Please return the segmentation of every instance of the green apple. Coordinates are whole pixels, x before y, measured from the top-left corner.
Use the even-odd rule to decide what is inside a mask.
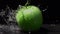
[[[41,10],[37,7],[35,6],[27,6],[22,8],[18,10],[17,11],[16,16],[16,20],[19,27],[20,27],[25,31],[35,31],[39,29],[40,29],[41,26],[43,21],[42,14]]]

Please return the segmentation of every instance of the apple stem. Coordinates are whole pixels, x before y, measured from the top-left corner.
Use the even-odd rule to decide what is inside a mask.
[[[26,4],[24,5],[26,6],[30,4],[31,0],[27,0]]]
[[[29,2],[28,1],[28,0],[27,1],[25,5],[26,6],[27,6]]]

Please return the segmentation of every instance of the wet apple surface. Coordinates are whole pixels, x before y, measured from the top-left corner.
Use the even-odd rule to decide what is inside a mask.
[[[19,27],[20,27],[25,31],[34,31],[40,29],[41,26],[43,21],[41,10],[37,7],[35,6],[26,6],[28,7],[24,7],[19,10],[17,10],[16,16],[16,20]]]

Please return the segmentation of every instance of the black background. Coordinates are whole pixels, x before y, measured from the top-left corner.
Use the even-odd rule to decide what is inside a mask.
[[[60,16],[58,11],[54,12],[56,11],[48,11],[48,8],[47,5],[48,7],[48,0],[31,0],[30,5],[34,5],[39,7],[41,9],[44,21],[43,20],[43,24],[55,24],[59,24],[60,22]],[[26,0],[0,0],[0,10],[2,9],[6,10],[5,9],[7,5],[11,8],[15,10],[17,9],[18,5],[23,5],[24,7],[24,4],[28,1]],[[46,25],[48,26],[44,25],[45,26],[41,27],[41,29],[37,31],[33,32],[30,33],[33,34],[55,34],[60,32],[54,32],[55,30],[54,31],[55,27],[56,27],[56,29],[60,27],[57,26],[52,25],[54,26]],[[1,17],[0,15],[0,24],[6,24],[4,20],[4,18],[8,18],[6,17]],[[26,33],[29,34],[27,32],[23,32],[21,33]],[[43,11],[45,9],[47,9],[47,10]],[[4,31],[6,33],[3,29],[2,31]],[[52,30],[53,32],[51,32]],[[38,6],[39,5],[41,6]],[[1,12],[2,11],[0,11],[0,12]],[[56,20],[57,20],[57,21],[56,22]],[[1,30],[0,29],[0,31],[1,31]],[[51,31],[50,32],[50,30],[51,30]],[[10,31],[10,33],[11,33],[11,32]],[[9,33],[8,32],[8,34],[9,34]]]

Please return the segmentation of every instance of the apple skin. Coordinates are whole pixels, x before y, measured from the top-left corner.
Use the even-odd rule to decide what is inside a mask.
[[[16,16],[16,20],[19,27],[25,31],[34,31],[39,30],[42,25],[43,20],[42,16],[42,12],[41,11],[38,7],[34,6],[27,6],[22,8],[18,10],[17,11]]]

